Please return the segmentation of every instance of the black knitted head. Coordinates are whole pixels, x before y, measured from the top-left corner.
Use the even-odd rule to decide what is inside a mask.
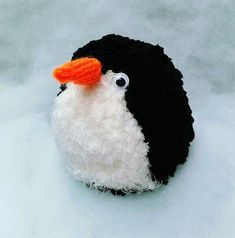
[[[162,47],[112,34],[105,36],[99,40],[95,40],[80,48],[73,54],[72,61],[81,57],[96,57],[102,64],[102,71],[104,75],[109,69],[116,73],[122,72],[128,75],[130,80],[125,96],[127,107],[142,128],[145,139],[149,144],[150,149],[148,155],[151,166],[151,171],[157,180],[166,184],[168,180],[168,176],[173,176],[177,165],[185,162],[188,152],[189,143],[194,139],[194,132],[192,126],[193,120],[186,93],[183,89],[182,75],[179,70],[175,68],[171,60],[164,52]]]

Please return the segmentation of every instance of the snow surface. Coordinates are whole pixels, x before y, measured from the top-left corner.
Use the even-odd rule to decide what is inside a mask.
[[[100,0],[66,0],[62,1],[42,0],[35,1],[29,0],[0,0],[0,7],[0,165],[0,237],[9,238],[88,238],[163,237],[170,238],[233,238],[235,233],[235,184],[235,71],[235,31],[234,27],[235,5],[233,0],[211,0],[185,1],[169,0],[165,1],[145,0],[126,1]],[[162,186],[156,192],[124,197],[116,197],[91,190],[74,181],[67,171],[63,160],[58,153],[51,131],[50,120],[50,112],[58,87],[51,74],[53,68],[71,58],[73,52],[79,47],[91,40],[113,32],[154,43],[159,43],[184,75],[185,88],[188,92],[195,121],[196,138],[193,143],[187,163],[177,169],[177,173],[167,186]]]

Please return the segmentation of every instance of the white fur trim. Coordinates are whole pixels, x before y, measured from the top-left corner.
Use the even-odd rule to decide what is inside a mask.
[[[125,89],[121,89],[113,83],[114,72],[108,71],[102,78],[100,83],[92,88],[78,86],[71,83],[67,84],[67,89],[56,98],[52,114],[52,125],[58,145],[68,162],[69,167],[76,179],[97,187],[99,186],[128,191],[133,189],[137,190],[154,189],[157,183],[151,180],[147,155],[149,149],[148,144],[144,142],[144,136],[139,125],[132,115],[127,109],[124,97]]]

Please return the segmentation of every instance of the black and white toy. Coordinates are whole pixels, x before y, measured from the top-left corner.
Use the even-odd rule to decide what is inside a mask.
[[[71,171],[76,179],[103,191],[111,190],[114,194],[140,192],[154,189],[160,184],[167,184],[169,176],[174,175],[177,165],[185,162],[188,155],[189,146],[194,137],[193,120],[186,93],[183,88],[182,75],[180,71],[175,68],[171,60],[164,52],[162,47],[117,35],[111,34],[95,40],[80,48],[73,55],[72,60],[55,69],[54,76],[61,84],[61,91],[56,98],[52,114],[52,124],[58,146],[66,160]]]

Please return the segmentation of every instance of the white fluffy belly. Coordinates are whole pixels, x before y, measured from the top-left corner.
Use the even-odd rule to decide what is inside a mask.
[[[122,92],[112,89],[107,90],[107,85],[101,85],[96,88],[88,90],[69,84],[67,89],[56,98],[54,108],[52,114],[52,124],[58,146],[62,152],[68,163],[68,165],[76,179],[96,187],[99,186],[115,189],[121,189],[126,191],[134,189],[137,190],[154,189],[156,183],[152,181],[149,169],[149,162],[147,157],[148,149],[148,144],[144,142],[144,137],[138,124],[132,115],[126,108],[126,104]]]

